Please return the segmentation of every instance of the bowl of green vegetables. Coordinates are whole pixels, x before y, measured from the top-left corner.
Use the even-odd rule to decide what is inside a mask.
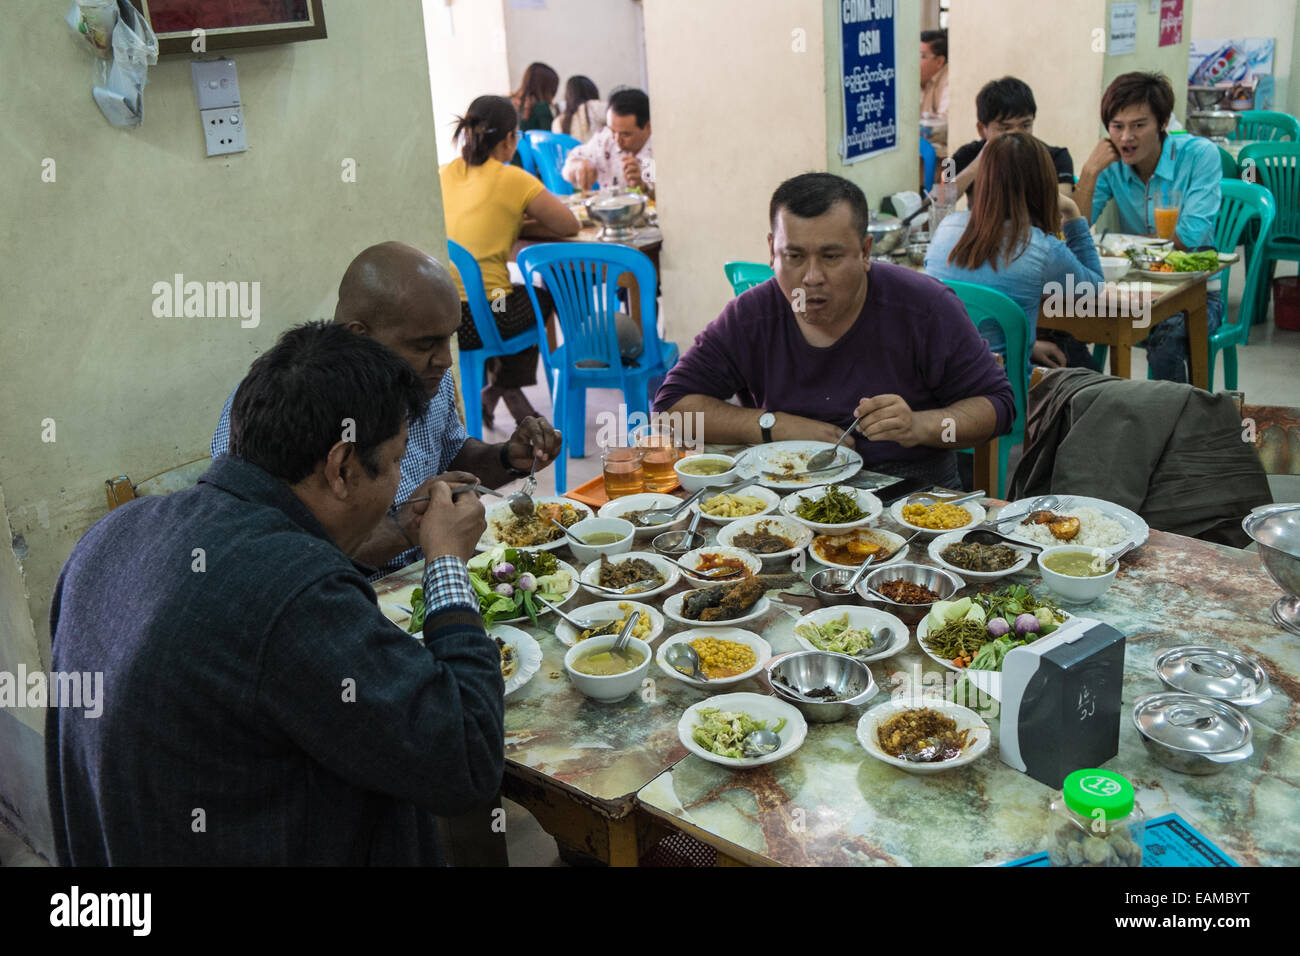
[[[821,534],[833,534],[865,527],[883,512],[883,503],[869,491],[845,485],[829,484],[793,493],[782,499],[779,509],[781,513]]]
[[[1027,644],[1056,630],[1070,616],[1050,601],[1044,600],[1022,585],[1010,585],[995,591],[977,594],[959,600],[937,602],[915,628],[918,643],[932,660],[952,671],[979,670],[1000,671],[1003,659],[1012,648]]]
[[[518,623],[526,621],[536,625],[539,616],[551,610],[545,602],[560,606],[579,591],[578,573],[574,567],[558,559],[549,551],[510,548],[499,545],[472,557],[467,564],[471,583],[479,602],[479,612],[487,626],[497,623]],[[407,630],[416,635],[422,630],[426,612],[422,588],[415,588],[411,598],[412,613]]]

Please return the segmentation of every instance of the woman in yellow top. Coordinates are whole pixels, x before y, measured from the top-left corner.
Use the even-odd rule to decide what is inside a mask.
[[[454,133],[462,143],[461,156],[439,168],[448,237],[464,246],[480,265],[487,297],[503,339],[521,333],[537,323],[525,288],[512,284],[506,263],[528,216],[528,234],[544,238],[575,236],[580,225],[573,213],[534,176],[509,164],[519,143],[518,114],[508,98],[482,95],[473,101]],[[496,402],[502,399],[517,422],[535,413],[521,389],[536,382],[538,348],[531,347],[519,353],[487,361],[488,385],[482,391],[483,424],[491,429]],[[482,348],[466,299],[460,276],[456,277],[462,300],[458,345],[461,350]],[[539,302],[549,317],[552,302],[545,290],[537,289]],[[504,296],[504,307],[495,304]]]

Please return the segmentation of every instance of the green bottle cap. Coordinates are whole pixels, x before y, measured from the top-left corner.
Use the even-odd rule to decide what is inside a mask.
[[[1100,769],[1080,769],[1069,774],[1064,780],[1063,795],[1066,805],[1074,812],[1085,817],[1094,817],[1096,809],[1101,809],[1106,820],[1122,819],[1133,811],[1135,800],[1133,787],[1124,777],[1111,771]]]

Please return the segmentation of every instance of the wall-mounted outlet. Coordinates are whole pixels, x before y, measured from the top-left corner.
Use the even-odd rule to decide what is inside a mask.
[[[236,106],[227,108],[211,109],[200,111],[204,129],[208,156],[247,151],[247,147],[242,108]]]

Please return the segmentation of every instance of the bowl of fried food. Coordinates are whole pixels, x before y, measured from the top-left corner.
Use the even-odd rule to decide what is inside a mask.
[[[862,715],[857,726],[857,738],[864,749],[875,759],[904,771],[917,774],[939,773],[968,765],[988,750],[991,742],[991,732],[986,722],[972,709],[944,700],[905,698],[885,702],[871,708]]]
[[[672,594],[663,603],[664,616],[677,623],[691,626],[736,625],[761,618],[770,608],[770,601],[765,597],[766,585],[757,577],[751,576],[732,584],[720,584],[700,589]]]
[[[886,604],[907,623],[914,623],[924,617],[936,601],[949,600],[966,582],[951,571],[913,563],[898,563],[867,572],[857,585],[858,593],[865,601]]]

